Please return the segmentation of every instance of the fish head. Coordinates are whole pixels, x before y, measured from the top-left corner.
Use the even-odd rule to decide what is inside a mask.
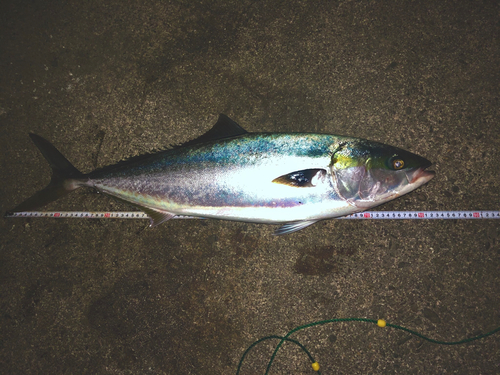
[[[360,209],[367,209],[389,201],[412,191],[424,184],[434,177],[435,172],[425,170],[433,164],[428,160],[420,156],[398,148],[375,142],[360,139],[342,143],[338,145],[332,155],[330,168],[336,193],[350,204]]]

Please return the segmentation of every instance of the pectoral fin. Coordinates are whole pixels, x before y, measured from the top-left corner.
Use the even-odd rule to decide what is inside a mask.
[[[280,176],[272,181],[274,183],[282,184],[295,187],[312,187],[316,186],[319,181],[326,175],[326,171],[323,169],[304,169],[306,170],[295,171],[285,175]]]
[[[302,221],[289,223],[282,226],[276,230],[273,234],[274,235],[276,236],[288,234],[298,231],[307,227],[317,222],[319,220],[312,220],[310,221]]]

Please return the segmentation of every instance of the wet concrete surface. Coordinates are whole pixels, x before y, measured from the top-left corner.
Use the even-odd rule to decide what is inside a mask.
[[[3,213],[46,185],[51,171],[27,135],[32,131],[50,140],[83,172],[133,156],[192,139],[208,130],[223,112],[250,131],[322,132],[367,138],[410,150],[432,160],[437,175],[427,186],[382,207],[387,210],[450,210],[499,209],[500,113],[499,3],[490,1],[354,2],[256,1],[153,1],[149,2],[95,1],[12,1],[1,3],[0,105],[1,209]],[[273,226],[217,221],[172,221],[150,230],[145,221],[18,219],[1,219],[0,224],[0,372],[4,374],[234,374],[243,351],[256,340],[267,335],[283,335],[296,326],[324,319],[353,317],[388,320],[438,340],[455,341],[500,327],[500,230],[498,221],[325,221],[288,236],[272,237]],[[491,374],[500,372],[499,335],[459,346],[434,345],[395,329],[381,329],[365,323],[338,323],[304,330],[294,335],[318,359],[323,374],[414,374],[427,373]],[[47,210],[128,210],[127,206],[90,191],[78,191],[48,206]],[[307,356],[291,344],[285,344],[276,358],[270,373],[313,374]],[[242,366],[242,374],[263,373],[276,342],[265,342],[253,349]]]

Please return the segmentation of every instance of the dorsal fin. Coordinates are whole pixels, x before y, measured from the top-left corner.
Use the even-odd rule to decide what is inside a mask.
[[[224,114],[220,114],[218,120],[214,126],[208,131],[204,134],[197,138],[182,144],[176,147],[192,145],[221,139],[234,137],[242,135],[248,133],[248,132]]]

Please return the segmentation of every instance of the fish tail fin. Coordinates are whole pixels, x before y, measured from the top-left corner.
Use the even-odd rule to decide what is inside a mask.
[[[43,189],[39,191],[29,198],[11,210],[10,212],[14,212],[31,211],[39,208],[68,194],[72,191],[82,186],[81,179],[84,178],[84,174],[77,170],[50,142],[35,134],[31,133],[29,135],[33,142],[38,148],[49,164],[52,170],[52,177],[50,183]]]

